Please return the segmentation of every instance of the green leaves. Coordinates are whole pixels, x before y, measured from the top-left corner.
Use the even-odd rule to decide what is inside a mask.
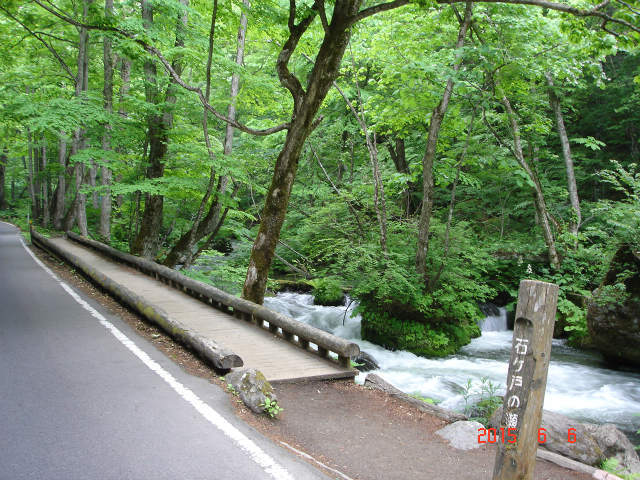
[[[599,174],[600,178],[623,196],[623,200],[617,202],[606,200],[601,202],[596,212],[605,216],[607,225],[618,242],[629,244],[640,250],[640,170],[635,162],[624,168],[618,161],[612,161],[613,170],[602,170]]]
[[[569,139],[571,142],[583,145],[588,148],[594,151],[598,151],[602,149],[601,148],[607,146],[603,141],[598,140],[591,136],[586,137],[574,138]]]

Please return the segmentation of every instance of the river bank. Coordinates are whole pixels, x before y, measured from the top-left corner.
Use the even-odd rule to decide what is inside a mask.
[[[360,320],[358,316],[351,316],[355,305],[336,307],[315,306],[312,295],[284,292],[264,300],[266,306],[344,338],[358,343],[361,349],[373,355],[381,367],[375,372],[402,391],[435,399],[445,408],[462,411],[466,405],[462,388],[471,380],[473,390],[479,391],[484,377],[498,387],[498,394],[504,393],[512,334],[506,327],[506,312],[502,308],[498,316],[486,318],[482,326],[482,336],[473,340],[458,353],[445,358],[433,359],[422,357],[403,351],[390,351],[360,338]],[[614,423],[636,444],[640,443],[640,436],[636,432],[640,426],[640,373],[609,368],[598,354],[569,347],[564,340],[554,340],[544,408],[563,414],[577,421],[593,423]],[[363,383],[365,374],[360,374],[356,380]]]

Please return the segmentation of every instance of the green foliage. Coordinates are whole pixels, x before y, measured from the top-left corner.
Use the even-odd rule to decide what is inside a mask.
[[[569,333],[569,343],[573,346],[581,346],[588,343],[588,330],[586,320],[586,312],[584,307],[580,307],[568,299],[563,294],[558,301],[558,314],[562,316],[565,324],[564,331]]]
[[[617,476],[624,480],[637,480],[640,478],[640,474],[635,474],[630,472],[619,464],[619,460],[615,458],[608,458],[601,463],[601,469]]]
[[[22,204],[18,206],[6,210],[0,211],[1,218],[9,223],[16,225],[25,235],[29,235],[30,208],[28,204]]]
[[[232,294],[237,295],[241,293],[243,283],[246,272],[246,265],[225,261],[215,261],[216,257],[223,255],[218,252],[212,251],[208,251],[196,261],[194,268],[180,270],[183,274],[201,282],[210,284],[220,289]]]
[[[600,287],[596,296],[594,296],[594,300],[598,305],[603,306],[610,304],[622,304],[629,298],[629,294],[626,289],[623,279],[621,277],[616,283]],[[630,274],[633,272],[626,272]]]
[[[272,418],[274,418],[280,414],[284,410],[279,404],[278,406],[277,400],[270,399],[269,397],[265,397],[265,402],[259,405],[265,410],[263,411]]]
[[[457,352],[459,348],[469,343],[472,338],[479,336],[480,332],[478,326],[474,323],[424,323],[419,321],[403,320],[401,318],[414,318],[418,315],[416,311],[400,310],[407,307],[400,305],[395,305],[393,314],[387,311],[377,309],[361,299],[361,303],[356,310],[362,317],[361,335],[363,339],[379,344],[391,350],[406,350],[418,355],[434,357],[443,357]]]
[[[468,379],[466,384],[463,388],[462,394],[465,402],[464,413],[470,417],[470,420],[477,421],[487,426],[491,415],[502,405],[503,401],[501,397],[496,395],[499,387],[486,377],[482,377],[479,385],[474,385],[471,379]],[[473,398],[475,402],[469,402]]]
[[[409,394],[410,397],[417,399],[425,403],[436,405],[437,403],[434,399],[420,395],[419,393],[412,393],[414,394]]]
[[[312,293],[314,297],[314,303],[318,305],[333,306],[342,305],[344,300],[344,295],[340,280],[336,277],[323,277],[321,278],[309,280],[308,283],[313,286]]]
[[[625,168],[618,162],[614,160],[612,164],[613,169],[600,171],[599,175],[601,179],[609,185],[622,196],[622,201],[616,201],[606,200],[601,202],[597,212],[606,218],[607,227],[619,243],[627,243],[640,250],[640,169],[637,164],[631,163]]]
[[[227,391],[228,391],[235,396],[238,396],[239,394],[235,387],[231,383],[227,383]]]
[[[475,322],[481,316],[477,304],[495,292],[481,281],[489,258],[487,249],[468,248],[473,234],[465,224],[457,224],[454,229],[456,237],[455,245],[451,247],[451,257],[443,268],[439,283],[433,291],[429,291],[415,271],[413,264],[414,254],[402,241],[408,233],[409,224],[392,224],[389,234],[389,252],[385,255],[379,254],[379,248],[375,243],[356,246],[345,246],[340,258],[342,275],[353,285],[352,294],[360,301],[356,312],[362,316],[362,334],[364,338],[389,348],[408,350],[420,355],[441,356],[453,353],[481,333]],[[439,269],[442,245],[434,240],[431,252],[434,269]],[[442,226],[435,221],[434,232],[442,232]]]

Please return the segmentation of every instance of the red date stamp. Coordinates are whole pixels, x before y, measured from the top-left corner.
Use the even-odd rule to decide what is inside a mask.
[[[499,429],[495,428],[491,428],[487,429],[483,428],[478,428],[478,443],[481,444],[510,443],[511,444],[516,443],[517,439],[516,429],[500,427]],[[576,443],[577,439],[576,430],[575,428],[569,428],[567,435],[567,443]],[[544,444],[547,440],[547,431],[543,428],[538,428],[538,444]]]

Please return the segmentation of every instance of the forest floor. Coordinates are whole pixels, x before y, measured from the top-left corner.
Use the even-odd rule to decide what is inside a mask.
[[[443,420],[425,413],[383,392],[366,388],[349,381],[323,381],[282,384],[276,384],[275,389],[283,412],[275,419],[257,415],[248,410],[237,397],[228,394],[235,406],[236,414],[254,428],[282,447],[300,456],[322,470],[331,478],[346,480],[423,480],[427,478],[453,480],[486,480],[491,478],[496,446],[487,445],[468,451],[456,450],[434,433],[446,425]],[[60,277],[72,286],[99,302],[105,309],[119,316],[141,335],[190,374],[205,378],[226,391],[226,385],[221,375],[205,363],[195,354],[174,341],[161,330],[145,321],[96,287],[61,261],[36,248],[31,250]],[[537,460],[534,479],[539,480],[591,480],[589,475],[572,472],[545,461]]]

